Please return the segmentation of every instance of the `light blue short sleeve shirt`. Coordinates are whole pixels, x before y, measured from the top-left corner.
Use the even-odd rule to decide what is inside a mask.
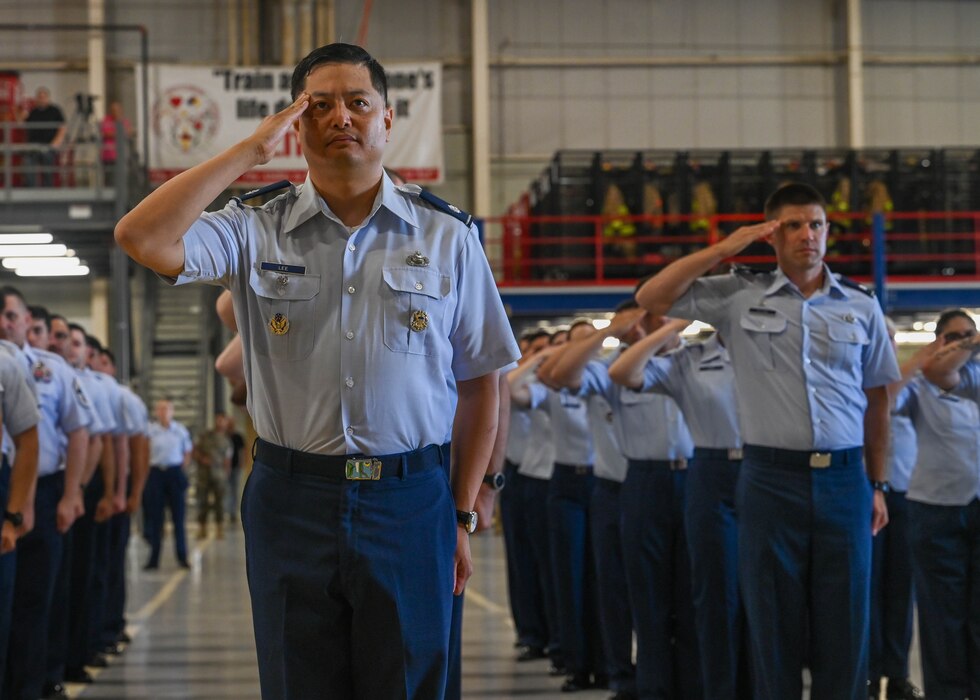
[[[372,211],[361,226],[349,229],[332,213],[309,181],[258,209],[233,202],[219,212],[203,214],[184,237],[185,267],[176,282],[206,281],[220,284],[231,290],[237,324],[242,337],[249,410],[259,436],[276,444],[311,453],[384,455],[449,442],[457,399],[456,382],[484,376],[518,359],[519,352],[475,228],[420,199],[418,186],[395,187],[385,174]]]
[[[185,454],[193,449],[193,443],[190,433],[184,425],[173,419],[167,427],[156,421],[151,422],[149,426],[150,466],[167,468],[181,466],[184,461]]]
[[[24,351],[26,358],[32,365],[32,373],[39,398],[40,420],[38,424],[39,453],[38,458],[38,476],[48,476],[64,468],[69,433],[88,426],[91,418],[83,403],[75,371],[61,358],[50,353],[25,346]]]
[[[592,465],[594,461],[594,451],[589,422],[587,406],[585,399],[565,389],[555,392],[537,381],[529,385],[532,409],[543,410],[549,414],[553,433],[561,438],[555,441],[555,463],[578,465]]]
[[[17,435],[37,425],[40,419],[37,396],[15,359],[7,354],[0,354],[0,406],[3,416],[3,426],[5,434]]]
[[[672,317],[699,319],[716,327],[725,339],[734,367],[742,435],[745,443],[786,449],[827,451],[860,446],[864,444],[863,421],[867,400],[864,389],[881,387],[900,379],[897,362],[886,331],[883,315],[875,299],[841,282],[824,266],[824,287],[806,299],[781,270],[762,273],[740,272],[697,279],[669,311]]]

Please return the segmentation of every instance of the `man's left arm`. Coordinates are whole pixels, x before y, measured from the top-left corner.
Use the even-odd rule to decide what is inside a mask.
[[[890,403],[887,385],[864,389],[867,399],[867,406],[864,417],[864,457],[868,478],[873,481],[883,482],[886,476],[886,458],[889,442],[889,417]],[[874,536],[888,524],[888,515],[883,492],[874,489],[872,532]]]
[[[499,405],[499,371],[494,371],[476,378],[457,382],[458,401],[452,431],[451,485],[456,509],[462,511],[473,511],[484,474],[491,459],[498,425]],[[460,595],[473,571],[468,535],[460,525],[457,529],[457,544],[455,557],[454,595]]]
[[[509,391],[509,384],[505,375],[500,374],[498,382],[498,411],[497,428],[489,464],[485,476],[492,476],[502,472],[505,458],[509,429],[509,424],[511,407],[508,395]],[[491,527],[497,491],[490,485],[483,481],[480,486],[475,506],[478,518],[477,525],[477,532],[485,531]]]

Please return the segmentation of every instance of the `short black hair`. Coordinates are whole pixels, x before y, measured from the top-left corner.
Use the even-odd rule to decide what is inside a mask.
[[[33,305],[28,307],[29,312],[35,321],[43,321],[46,328],[50,333],[51,327],[51,317],[48,311],[45,307],[38,305]]]
[[[101,354],[109,359],[110,362],[114,365],[116,364],[115,355],[110,349],[106,347],[102,347],[100,351]]]
[[[5,307],[7,297],[12,296],[16,297],[22,303],[25,308],[29,310],[26,300],[22,293],[17,288],[8,285],[0,288],[0,297],[2,297],[2,302]]]
[[[817,205],[826,210],[826,201],[819,191],[807,184],[796,182],[791,182],[778,187],[767,199],[764,206],[764,215],[767,220],[772,220],[783,206],[798,206]]]
[[[86,336],[88,335],[84,327],[77,323],[73,322],[69,322],[68,325],[69,331],[74,332],[79,332]]]
[[[552,333],[544,328],[538,328],[525,334],[524,338],[530,343],[532,343],[540,338],[545,337],[549,339],[552,337]]]
[[[101,352],[102,348],[102,343],[95,337],[89,334],[85,334],[85,339],[86,345],[97,352]]]
[[[614,313],[619,313],[628,310],[632,309],[639,308],[639,306],[635,299],[631,298],[623,301],[617,305],[614,309]]]
[[[365,66],[369,71],[372,85],[387,104],[388,91],[387,86],[387,77],[382,65],[360,46],[343,43],[332,43],[315,49],[297,63],[291,78],[291,96],[294,101],[304,89],[308,75],[317,67],[323,64],[348,64]]]
[[[941,313],[936,322],[936,336],[941,335],[944,331],[947,325],[955,318],[963,318],[967,320],[976,328],[976,324],[968,312],[963,309],[957,308],[945,310]]]
[[[594,328],[594,325],[590,319],[584,318],[579,318],[572,322],[572,323],[569,327],[568,332],[570,337],[572,332],[577,328],[581,326],[587,326],[590,328]]]
[[[59,320],[63,322],[68,326],[68,321],[63,315],[56,313],[49,313],[49,321],[54,322],[52,321]]]

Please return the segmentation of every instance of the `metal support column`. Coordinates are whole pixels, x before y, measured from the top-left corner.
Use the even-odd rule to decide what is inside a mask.
[[[96,98],[93,105],[93,118],[97,124],[104,117],[107,108],[106,75],[106,47],[105,32],[100,29],[94,28],[88,34],[88,93]],[[104,0],[88,0],[88,23],[94,27],[105,24],[105,13]]]
[[[847,60],[848,82],[848,120],[849,142],[850,148],[864,148],[865,142],[864,94],[863,79],[863,46],[861,12],[861,0],[847,0]]]
[[[490,141],[489,54],[489,38],[488,5],[487,0],[471,0],[472,98],[472,155],[473,199],[470,211],[477,216],[489,216],[491,199],[490,172]]]

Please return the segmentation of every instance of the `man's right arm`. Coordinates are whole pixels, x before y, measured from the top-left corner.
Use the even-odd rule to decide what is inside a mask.
[[[694,281],[725,260],[739,253],[755,241],[768,238],[779,228],[779,222],[775,220],[740,228],[720,242],[674,261],[645,283],[636,293],[636,302],[657,317],[667,315],[674,304],[688,289]]]
[[[284,110],[265,119],[251,136],[216,156],[178,175],[157,188],[117,223],[115,230],[116,241],[135,261],[162,275],[176,277],[184,270],[184,250],[182,238],[209,204],[242,175],[254,167],[269,161],[287,132],[305,110],[309,102],[308,94],[302,93],[296,101]]]
[[[980,344],[980,334],[944,345],[932,355],[922,368],[922,373],[928,381],[944,390],[949,391],[957,387],[961,380],[960,370],[973,356],[975,351]]]
[[[632,309],[617,314],[606,328],[598,330],[590,336],[567,343],[557,362],[547,368],[546,377],[542,372],[542,378],[547,384],[567,388],[573,391],[578,391],[582,384],[583,373],[587,364],[591,361],[602,347],[605,340],[611,337],[620,338],[626,335],[647,313],[641,309]]]

